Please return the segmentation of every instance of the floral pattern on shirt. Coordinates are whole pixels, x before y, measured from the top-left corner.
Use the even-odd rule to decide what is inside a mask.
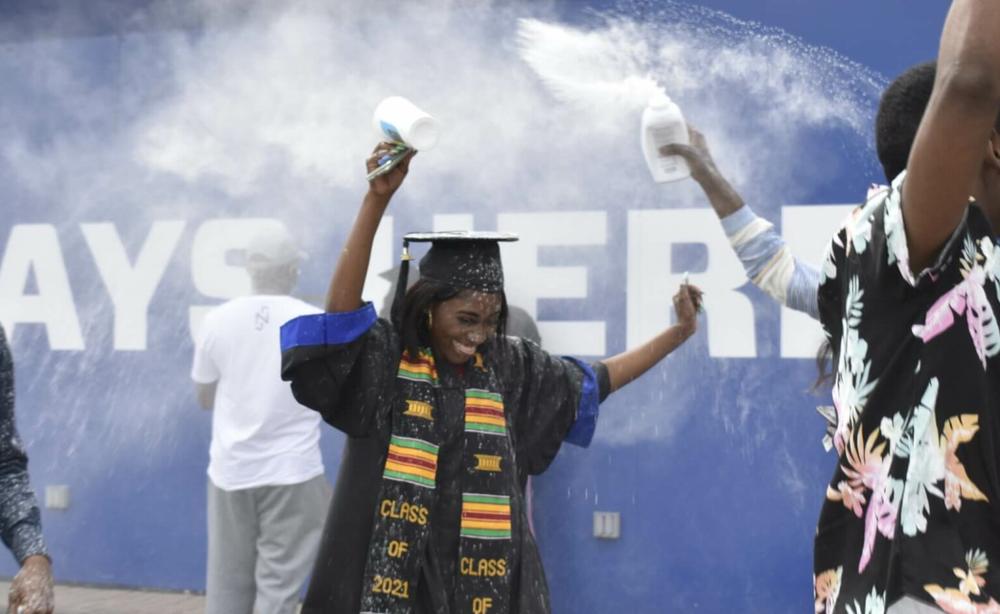
[[[971,238],[965,237],[961,262],[963,281],[939,298],[929,310],[924,325],[913,325],[913,334],[928,342],[953,326],[956,316],[966,318],[968,331],[982,365],[986,369],[986,358],[995,356],[1000,350],[1000,330],[985,290],[985,285],[988,278],[987,271],[981,264],[987,257],[985,253],[978,252]],[[991,269],[997,265],[996,247],[987,241],[991,261]],[[991,278],[995,285],[996,281],[995,273]]]
[[[973,204],[931,267],[914,274],[910,268],[901,200],[905,172],[888,188],[873,191],[865,205],[854,212],[831,243],[819,293],[821,322],[834,350],[835,377],[832,393],[835,423],[832,440],[840,461],[827,489],[816,539],[814,589],[816,614],[875,614],[907,595],[954,612],[990,612],[995,603],[988,587],[1000,585],[1000,570],[989,571],[988,558],[1000,556],[1000,510],[993,507],[1000,485],[1000,375],[996,359],[1000,354],[1000,328],[995,315],[1000,309],[1000,249],[982,212]],[[962,558],[955,551],[968,553],[964,567],[945,560]]]
[[[837,373],[833,390],[833,400],[837,415],[837,425],[833,440],[838,453],[843,454],[845,445],[845,439],[857,420],[878,380],[871,380],[871,367],[868,357],[868,342],[860,336],[858,330],[863,312],[863,294],[858,277],[853,277],[850,281],[845,303],[840,350],[838,354]]]
[[[873,588],[867,596],[866,594],[863,606],[855,599],[852,604],[846,604],[846,610],[847,614],[884,614],[886,610],[885,607],[885,598],[884,594],[880,594]]]
[[[828,570],[814,576],[815,614],[829,614],[834,611],[834,607],[838,599],[843,571],[842,567]]]
[[[933,598],[936,604],[948,614],[964,614],[968,613],[985,614],[1000,614],[1000,604],[991,597],[986,604],[974,602],[972,598],[982,595],[982,590],[986,585],[985,575],[989,567],[989,561],[987,556],[983,551],[976,549],[966,553],[964,567],[954,567],[953,572],[959,581],[957,587],[945,588],[936,584],[927,584],[924,588]]]
[[[839,481],[836,488],[828,486],[827,499],[841,502],[859,518],[865,518],[864,546],[858,564],[859,572],[864,570],[869,560],[877,533],[890,540],[894,538],[898,519],[904,533],[911,536],[926,530],[930,495],[943,500],[946,508],[960,510],[962,498],[986,502],[986,496],[969,478],[963,465],[956,454],[958,446],[971,440],[978,429],[978,416],[974,414],[955,415],[946,422],[943,433],[938,435],[934,410],[938,389],[938,379],[932,379],[917,406],[905,416],[900,413],[882,419],[881,425],[866,437],[860,425],[853,433],[842,456],[842,472],[847,479]],[[889,477],[893,457],[909,460],[905,480]]]

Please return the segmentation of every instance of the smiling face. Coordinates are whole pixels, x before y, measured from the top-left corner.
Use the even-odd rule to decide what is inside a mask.
[[[500,294],[466,290],[452,298],[435,304],[431,309],[432,320],[430,329],[431,345],[437,358],[456,365],[464,364],[474,356],[480,346],[489,340],[496,334],[501,313],[502,303]]]

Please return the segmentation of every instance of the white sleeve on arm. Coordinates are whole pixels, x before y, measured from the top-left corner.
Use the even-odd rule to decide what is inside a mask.
[[[193,381],[200,384],[209,384],[218,380],[221,375],[212,354],[214,339],[211,324],[211,317],[205,319],[198,339],[195,343],[191,375]]]
[[[742,263],[749,279],[762,290],[781,304],[795,310],[805,313],[815,319],[819,318],[817,295],[819,283],[819,272],[811,266],[794,257],[782,238],[774,229],[773,224],[756,216],[749,206],[744,205],[737,211],[721,219],[722,226],[736,254]]]

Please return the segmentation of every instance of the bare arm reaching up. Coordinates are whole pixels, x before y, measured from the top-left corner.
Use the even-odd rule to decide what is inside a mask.
[[[392,196],[405,179],[414,152],[410,152],[404,160],[391,171],[373,179],[370,184],[333,274],[327,295],[325,309],[332,313],[352,311],[362,306],[361,296],[368,267],[375,233]],[[369,173],[377,167],[379,158],[390,151],[394,145],[383,142],[378,145],[366,162]]]
[[[992,151],[991,135],[1000,107],[1000,4],[994,0],[956,0],[951,6],[942,34],[933,93],[909,156],[907,178],[903,187],[903,215],[906,228],[911,270],[918,272],[929,266],[962,219],[970,196],[980,190],[979,178],[985,155],[1000,156]]]

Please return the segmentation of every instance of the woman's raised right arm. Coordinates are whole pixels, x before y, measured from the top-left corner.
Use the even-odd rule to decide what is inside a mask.
[[[410,152],[394,169],[373,179],[366,194],[335,268],[326,297],[325,310],[331,313],[354,311],[362,306],[362,293],[374,239],[379,224],[392,196],[402,183],[408,171],[410,161],[415,152]],[[378,145],[366,162],[369,173],[377,167],[379,158],[391,151],[394,144],[383,142]]]

